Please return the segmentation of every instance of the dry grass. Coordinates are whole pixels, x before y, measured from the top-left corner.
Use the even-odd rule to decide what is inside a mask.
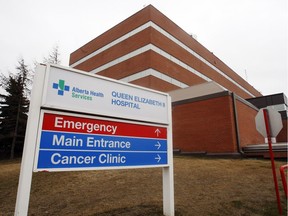
[[[162,215],[162,170],[158,168],[148,169],[72,172],[50,173],[34,173],[30,198],[29,215],[93,215],[97,216],[118,215]],[[278,214],[270,161],[266,160],[236,159],[218,159],[190,157],[174,157],[175,204],[176,215],[219,216],[243,215],[248,216],[265,215],[270,216]],[[0,215],[13,215],[14,211],[20,167],[20,161],[6,162],[1,161],[0,166]],[[282,207],[286,205],[283,191],[279,176],[278,177],[282,202]],[[287,162],[276,162],[277,168]]]

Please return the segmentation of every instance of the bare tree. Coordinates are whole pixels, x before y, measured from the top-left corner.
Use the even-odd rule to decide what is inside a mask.
[[[44,57],[43,61],[44,63],[57,64],[61,64],[59,49],[59,46],[57,45],[55,46],[54,46],[52,51],[49,55],[48,58]]]

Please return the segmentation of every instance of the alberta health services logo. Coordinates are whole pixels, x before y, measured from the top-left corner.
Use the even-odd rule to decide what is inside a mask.
[[[93,97],[104,97],[104,93],[92,90],[83,89],[78,87],[70,87],[69,85],[65,85],[65,80],[58,79],[58,83],[53,83],[52,88],[57,90],[57,94],[60,96],[64,96],[65,91],[66,92],[68,92],[71,90],[72,93],[70,95],[72,98],[77,99],[91,101],[93,100]]]
[[[53,83],[53,89],[57,89],[58,91],[58,93],[57,94],[61,96],[63,96],[65,91],[68,91],[69,93],[70,87],[71,86],[65,85],[65,81],[63,80],[59,80],[58,83]]]

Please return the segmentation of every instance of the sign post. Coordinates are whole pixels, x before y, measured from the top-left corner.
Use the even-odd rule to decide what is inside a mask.
[[[278,184],[275,165],[274,159],[274,155],[272,145],[272,137],[276,137],[282,128],[283,127],[280,114],[276,111],[273,109],[260,109],[260,110],[256,116],[255,121],[256,119],[256,127],[259,133],[260,133],[265,137],[268,139],[269,151],[271,163],[273,177],[275,190],[276,194],[279,215],[282,215],[282,210],[280,197]],[[262,126],[264,125],[265,127]]]
[[[40,65],[36,70],[27,126],[15,211],[15,215],[27,215],[28,211],[30,192],[32,177],[32,172],[45,171],[67,171],[112,169],[145,168],[162,167],[163,189],[163,215],[174,216],[174,190],[173,165],[171,100],[168,94],[148,89],[122,82],[55,65]]]
[[[30,195],[30,191],[31,187],[34,157],[36,145],[37,134],[40,112],[41,101],[40,98],[42,97],[43,89],[42,81],[44,80],[45,71],[43,67],[38,67],[37,74],[35,74],[29,109],[29,113],[26,130],[22,159],[19,179],[17,196],[15,210],[15,215],[24,216],[28,214],[28,210]]]

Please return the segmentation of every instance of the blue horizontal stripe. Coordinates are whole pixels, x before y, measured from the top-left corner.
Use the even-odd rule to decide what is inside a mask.
[[[161,153],[125,152],[90,152],[64,151],[46,151],[40,150],[39,153],[37,168],[40,169],[75,168],[80,168],[115,167],[142,166],[149,165],[167,165],[167,153]]]
[[[160,139],[142,138],[135,138],[119,136],[110,136],[102,135],[84,134],[70,133],[60,132],[42,131],[41,135],[40,144],[40,149],[59,149],[89,150],[105,150],[128,151],[167,151],[167,140]]]

